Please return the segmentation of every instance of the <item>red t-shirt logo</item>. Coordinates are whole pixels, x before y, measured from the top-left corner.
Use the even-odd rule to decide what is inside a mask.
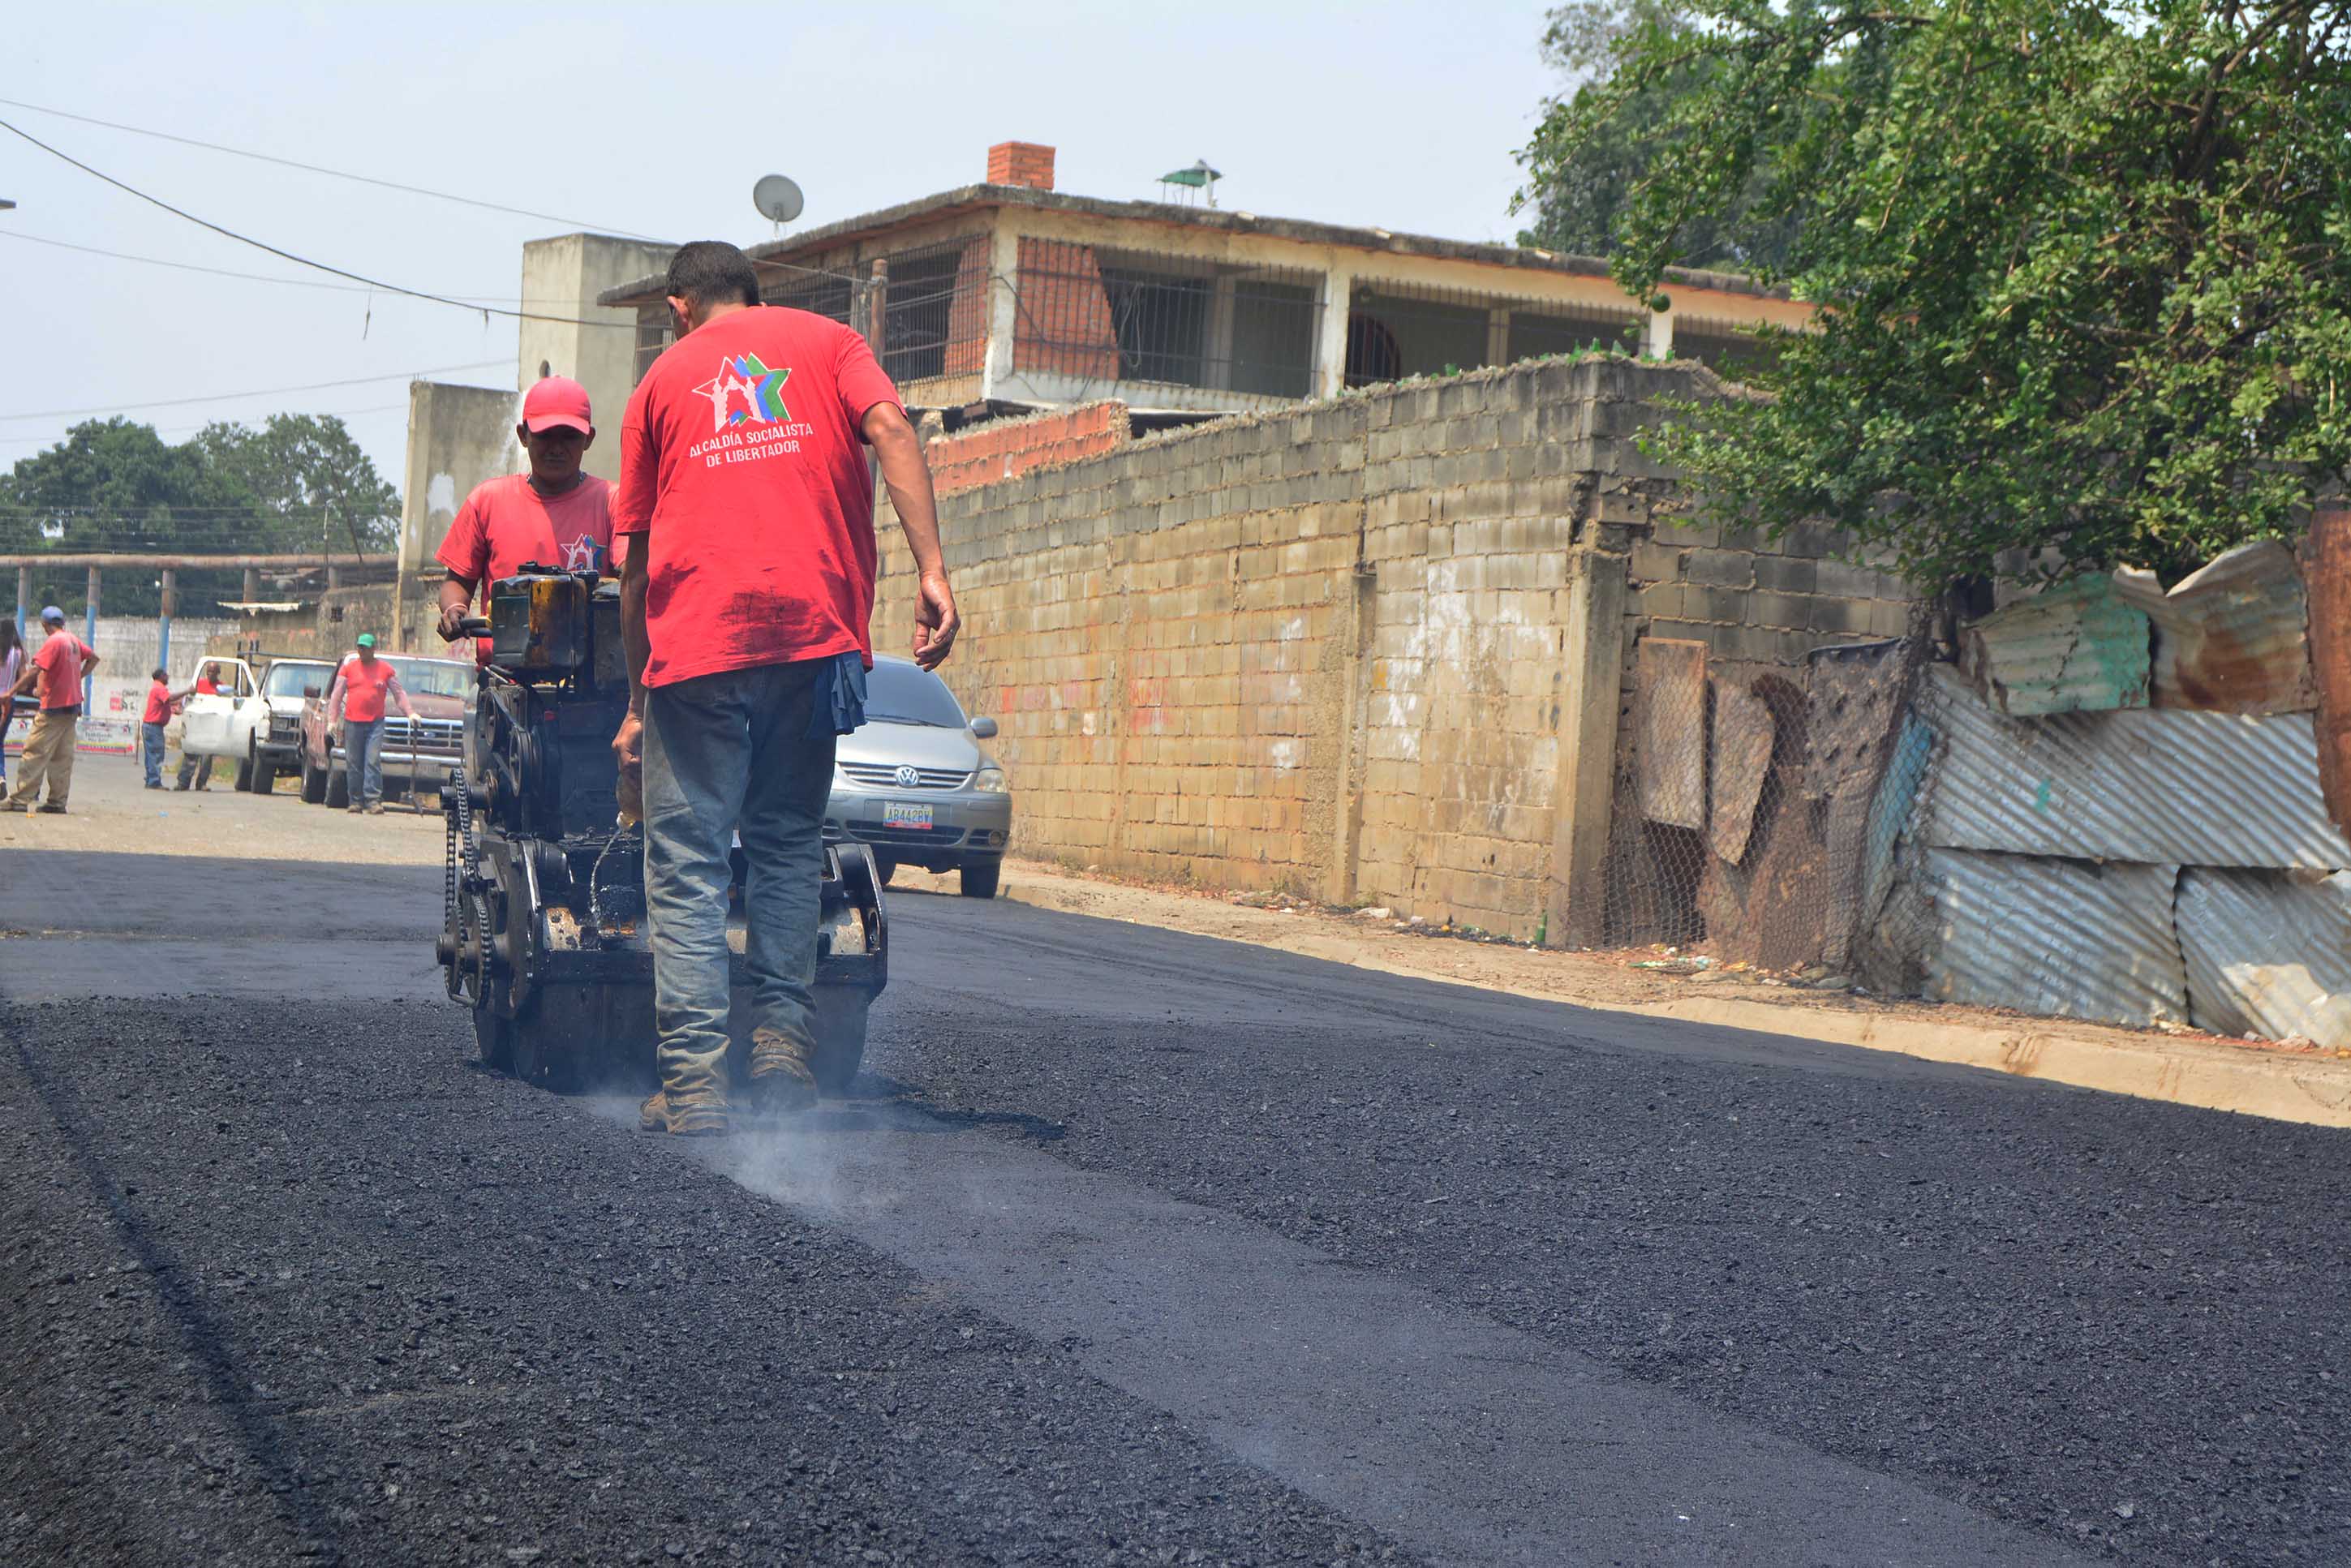
[[[789,367],[770,371],[756,354],[747,352],[722,360],[717,376],[693,390],[712,402],[714,433],[749,420],[760,423],[789,423],[791,417],[780,392],[790,374]],[[737,411],[730,408],[738,398],[744,406]]]

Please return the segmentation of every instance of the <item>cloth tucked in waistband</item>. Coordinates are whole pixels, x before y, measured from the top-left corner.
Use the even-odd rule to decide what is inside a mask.
[[[852,733],[865,722],[864,704],[867,693],[867,673],[862,654],[853,649],[825,662],[831,667],[818,675],[808,737],[812,739]]]

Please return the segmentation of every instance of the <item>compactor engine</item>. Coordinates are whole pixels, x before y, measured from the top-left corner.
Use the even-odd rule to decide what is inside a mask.
[[[487,621],[466,625],[493,642],[466,730],[462,779],[443,792],[447,834],[444,929],[437,946],[451,997],[471,1006],[482,1060],[529,1081],[569,1091],[613,1081],[649,1084],[654,1070],[653,963],[646,925],[641,826],[619,824],[618,767],[611,744],[630,696],[616,581],[529,565],[492,587]],[[815,997],[816,1077],[828,1092],[840,1092],[858,1071],[869,1005],[886,982],[886,918],[873,862],[862,844],[826,847]],[[739,1076],[754,1021],[742,963],[741,856],[737,852],[730,922],[734,988],[734,1057]]]

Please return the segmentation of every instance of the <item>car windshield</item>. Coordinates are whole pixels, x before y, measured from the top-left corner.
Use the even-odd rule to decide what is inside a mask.
[[[451,661],[392,657],[387,660],[393,667],[404,688],[413,695],[465,698],[471,695],[475,680],[475,665]]]
[[[914,665],[878,661],[869,674],[865,708],[868,720],[953,728],[962,728],[967,720],[942,679]]]
[[[330,682],[332,667],[324,664],[293,664],[280,662],[272,665],[266,681],[266,694],[272,696],[300,696],[308,688],[314,687],[323,692]]]

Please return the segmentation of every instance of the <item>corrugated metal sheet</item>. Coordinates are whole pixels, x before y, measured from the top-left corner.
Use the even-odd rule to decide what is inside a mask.
[[[2151,637],[2148,615],[2123,597],[2110,575],[2077,577],[2001,609],[1965,628],[1960,636],[1959,664],[1980,695],[1993,708],[2012,717],[2145,706],[2148,701]]]
[[[2185,1022],[2188,1009],[2185,973],[2173,931],[2172,894],[2178,865],[2095,864],[2072,861],[1932,849],[1926,856],[1926,877],[1936,928],[1926,956],[1929,993],[1947,1001],[2143,1026],[2164,1020]]]
[[[2310,613],[2309,639],[2314,683],[2319,695],[2319,710],[2314,720],[2319,752],[2322,789],[2335,822],[2351,834],[2351,505],[2338,504],[2315,508],[2307,544],[2311,569],[2306,582]]]
[[[2178,710],[2133,710],[2017,720],[1993,715],[1952,667],[1938,664],[1919,685],[1918,713],[1938,732],[1942,752],[1927,788],[1919,832],[1928,845],[2020,853],[2252,868],[2337,870],[2351,867],[2351,844],[2327,818],[2318,791],[2315,735],[2310,715],[2250,716]]]
[[[2185,964],[2192,1024],[2216,1032],[2280,1039],[2301,1036],[2330,1048],[2351,1048],[2351,873],[2340,873],[2316,880],[2280,873],[2189,868],[2180,879],[2175,917]]]
[[[1761,698],[1739,687],[1717,682],[1712,737],[1712,798],[1708,841],[1719,857],[1734,864],[1743,861],[1772,754],[1776,727],[1770,706]]]
[[[1698,641],[1644,637],[1636,646],[1635,692],[1637,780],[1643,813],[1649,821],[1690,829],[1706,828],[1707,644]]]
[[[2247,544],[2224,552],[2164,594],[2150,573],[2128,570],[2115,574],[2123,597],[2149,615],[2156,628],[2152,706],[2244,713],[2306,712],[2316,706],[2307,636],[2307,611],[2304,583],[2291,549],[2272,539]]]

